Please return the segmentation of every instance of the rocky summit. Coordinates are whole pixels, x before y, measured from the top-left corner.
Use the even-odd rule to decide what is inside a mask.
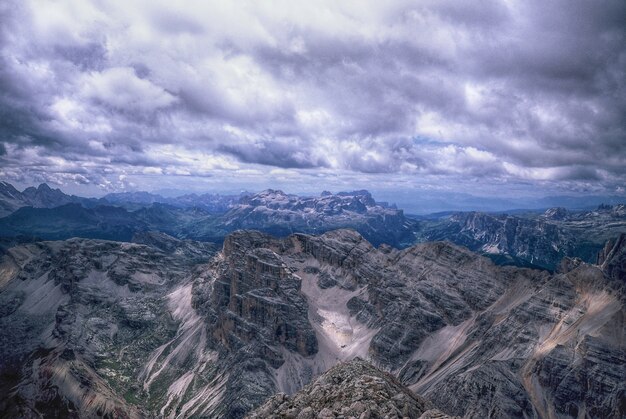
[[[252,419],[295,418],[299,419],[332,418],[342,417],[347,419],[404,418],[438,418],[445,419],[450,417],[435,409],[427,402],[402,385],[395,377],[376,368],[359,357],[350,361],[341,363],[327,371],[293,396],[289,396],[282,393],[273,396],[262,406],[246,417]]]
[[[0,392],[0,417],[185,417],[236,418],[277,414],[286,417],[439,417],[443,414],[462,417],[597,418],[626,416],[626,338],[625,241],[623,235],[607,243],[594,265],[575,258],[564,259],[556,272],[497,265],[487,258],[448,242],[424,243],[400,250],[384,245],[375,247],[355,230],[337,230],[318,235],[298,234],[277,238],[260,232],[239,230],[227,236],[220,251],[209,245],[153,233],[135,235],[136,244],[84,239],[17,244],[5,250],[0,267]]]

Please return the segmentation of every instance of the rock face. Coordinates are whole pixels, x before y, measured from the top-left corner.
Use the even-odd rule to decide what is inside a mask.
[[[620,235],[618,238],[608,241],[602,251],[599,253],[597,262],[602,268],[608,278],[612,279],[618,283],[626,284],[626,233]]]
[[[290,417],[303,419],[344,417],[345,418],[440,418],[444,419],[449,417],[431,407],[429,403],[414,394],[400,383],[395,377],[378,369],[362,359],[357,357],[351,361],[339,364],[329,370],[291,397],[281,393],[272,397],[263,405],[246,417],[252,419],[281,418]]]
[[[20,191],[19,191],[9,183],[0,181],[0,217],[6,216],[21,207],[28,205],[28,203]]]
[[[624,303],[623,295],[601,269],[579,261],[566,272],[552,275],[544,271],[497,266],[487,259],[451,244],[430,242],[401,251],[386,248],[376,249],[354,231],[342,230],[315,236],[297,234],[281,240],[256,235],[253,248],[268,247],[301,281],[301,290],[308,304],[308,318],[317,338],[318,348],[307,355],[290,350],[273,366],[277,391],[292,393],[309,380],[339,362],[361,356],[390,371],[413,390],[433,401],[437,407],[450,414],[473,417],[551,417],[575,417],[580,412],[590,412],[591,417],[612,417],[624,414],[621,402],[625,389],[620,377],[625,373]]]
[[[574,417],[584,410],[594,417],[611,417],[625,414],[621,402],[625,389],[619,377],[625,373],[624,301],[622,291],[613,289],[612,282],[600,268],[580,262],[568,272],[551,275],[544,271],[499,266],[462,248],[447,243],[427,243],[401,251],[386,248],[376,249],[356,233],[343,230],[319,236],[295,235],[278,243],[267,243],[302,280],[302,290],[309,304],[309,319],[317,334],[319,349],[312,359],[295,355],[278,368],[278,390],[290,392],[307,378],[300,373],[308,366],[315,374],[342,360],[363,356],[397,376],[413,390],[431,400],[442,410],[451,414],[474,417],[538,417]]]
[[[549,209],[544,212],[543,217],[547,218],[548,219],[558,220],[562,220],[568,217],[569,213],[566,208],[560,207],[555,207]]]
[[[225,240],[222,253],[212,266],[209,281],[195,281],[193,293],[193,306],[205,321],[212,347],[219,353],[220,361],[227,373],[224,379],[225,392],[221,402],[210,411],[212,415],[227,417],[240,417],[276,392],[274,371],[285,363],[285,358],[296,354],[303,357],[310,357],[318,351],[318,343],[313,329],[307,319],[308,308],[304,297],[300,291],[301,279],[292,273],[278,255],[268,245],[274,240],[257,232],[236,232]]]
[[[523,261],[527,262],[529,266],[533,265],[544,268],[553,269],[562,258],[571,253],[574,245],[574,240],[554,224],[544,220],[526,219],[514,216],[502,215],[493,215],[475,212],[454,214],[442,224],[425,233],[425,240],[448,240],[476,251],[491,255],[507,255],[513,257],[513,262]]]
[[[336,365],[359,357],[396,377],[399,382],[447,414],[468,417],[624,417],[625,409],[626,344],[623,237],[606,246],[598,266],[567,258],[557,273],[499,265],[462,247],[446,242],[424,243],[400,251],[388,246],[375,247],[354,230],[335,230],[320,235],[294,234],[280,239],[255,231],[237,231],[227,237],[220,253],[210,247],[157,234],[136,235],[137,244],[78,239],[20,245],[8,249],[0,266],[0,391],[7,396],[0,403],[0,416],[213,417],[242,418],[277,393],[294,394],[311,382],[309,390],[292,397],[277,396],[267,403],[288,415],[351,415],[364,406],[336,404],[361,391],[367,400],[387,400],[379,414],[407,410],[409,418],[427,413],[421,399],[395,386],[399,384],[359,360],[312,381]],[[313,388],[329,397],[319,401],[307,398]]]
[[[606,241],[626,231],[626,212],[624,205],[604,205],[593,211],[572,212],[562,208],[550,208],[542,215],[529,214],[521,216],[490,214],[475,212],[456,213],[436,221],[422,221],[418,235],[418,241],[427,241],[447,240],[487,255],[500,264],[510,264],[555,270],[564,257],[577,257],[589,263],[595,263],[597,255]]]

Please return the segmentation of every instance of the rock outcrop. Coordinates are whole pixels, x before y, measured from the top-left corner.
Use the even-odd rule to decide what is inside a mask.
[[[220,363],[225,366],[225,393],[219,405],[210,414],[225,417],[240,417],[276,392],[274,372],[285,363],[285,358],[297,354],[303,357],[313,356],[318,350],[318,342],[313,329],[308,320],[308,308],[305,298],[300,291],[301,279],[292,273],[281,258],[272,250],[271,245],[275,240],[259,232],[235,232],[225,240],[222,253],[213,263],[208,280],[199,280],[194,283],[193,306],[204,319],[212,346],[219,354]]]
[[[598,259],[597,264],[600,265],[603,270],[608,277],[618,282],[625,283],[626,281],[626,232],[615,239],[609,240],[603,249],[598,255]]]
[[[415,395],[391,375],[378,369],[360,358],[356,358],[350,361],[337,365],[326,372],[292,396],[281,393],[272,397],[263,405],[246,417],[250,419],[274,419],[291,417],[300,419],[331,418],[368,418],[372,419],[385,418],[439,418],[444,419],[450,417],[433,408],[428,402]]]

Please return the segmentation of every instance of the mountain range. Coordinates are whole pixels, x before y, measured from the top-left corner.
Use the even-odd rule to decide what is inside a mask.
[[[0,417],[230,417],[276,417],[278,411],[288,417],[342,417],[369,409],[369,417],[439,417],[621,417],[625,416],[626,336],[626,234],[606,243],[596,264],[565,258],[557,272],[496,265],[488,258],[448,242],[422,243],[400,250],[384,245],[377,248],[354,230],[337,230],[318,235],[296,233],[280,239],[257,231],[240,230],[227,235],[220,249],[206,243],[185,241],[152,232],[137,235],[134,242],[116,242],[88,239],[27,243],[8,248],[0,266],[0,392]]]
[[[76,197],[50,188],[45,184],[19,192],[9,184],[0,182],[0,208],[13,212],[0,219],[0,237],[9,242],[42,239],[63,239],[78,237],[128,241],[138,232],[157,231],[179,238],[221,243],[226,235],[238,229],[253,229],[279,236],[300,232],[314,234],[341,228],[353,228],[376,246],[384,244],[401,249],[422,242],[446,240],[488,256],[497,263],[539,268],[555,271],[563,257],[577,257],[588,263],[595,263],[597,254],[606,241],[626,231],[626,212],[624,204],[609,205],[603,204],[592,210],[571,210],[561,207],[550,208],[543,212],[518,210],[511,213],[447,212],[422,216],[407,215],[393,205],[376,201],[367,190],[335,193],[325,192],[315,197],[304,197],[270,189],[257,193],[243,193],[239,195],[191,194],[170,198],[145,192],[134,192],[111,194],[99,199]]]
[[[172,198],[164,197],[160,195],[142,191],[132,192],[110,193],[101,198],[88,198],[65,194],[59,189],[52,189],[45,182],[36,187],[29,187],[20,193],[13,185],[0,180],[0,217],[6,216],[23,207],[46,208],[53,208],[72,203],[77,203],[87,208],[98,206],[113,206],[122,207],[129,210],[136,210],[156,203],[169,205],[178,208],[198,208],[210,213],[220,213],[225,212],[241,198],[248,194],[244,193],[238,195],[200,194],[187,194]]]
[[[592,211],[569,211],[564,208],[551,208],[541,214],[529,213],[516,215],[467,212],[446,214],[440,217],[420,221],[417,240],[422,242],[442,240],[447,240],[484,254],[501,264],[511,264],[555,270],[564,257],[576,257],[593,264],[606,241],[626,232],[626,205],[618,205],[601,205]]]
[[[626,415],[626,326],[626,206],[603,204],[592,210],[572,210],[556,206],[543,212],[519,211],[514,213],[450,212],[414,217],[362,190],[305,197],[273,190],[229,196],[205,194],[169,198],[147,193],[114,194],[98,199],[76,197],[43,185],[20,192],[7,183],[0,183],[0,206],[8,214],[0,219],[0,393],[0,417],[114,417],[129,418],[404,417],[437,418],[458,417],[535,418],[622,417]]]
[[[294,232],[319,233],[338,228],[353,228],[377,245],[383,243],[399,247],[404,247],[413,243],[415,221],[404,216],[403,211],[383,203],[377,203],[368,191],[341,192],[337,194],[325,193],[318,197],[301,197],[276,190],[268,190],[255,194],[244,194],[236,198],[216,195],[185,195],[177,204],[157,202],[158,195],[140,193],[136,194],[118,194],[97,200],[69,196],[43,185],[36,189],[41,195],[58,197],[58,206],[51,205],[53,199],[37,200],[51,204],[46,206],[36,206],[5,183],[1,197],[13,197],[10,202],[7,198],[4,207],[15,206],[15,202],[30,202],[31,206],[22,206],[0,220],[0,237],[33,237],[56,240],[79,237],[129,241],[136,232],[147,231],[160,231],[179,238],[221,242],[228,233],[243,228],[251,228],[278,235],[287,235]]]
[[[93,200],[63,193],[60,189],[53,189],[44,183],[36,187],[29,187],[20,193],[12,184],[0,180],[0,217],[8,215],[20,208],[30,206],[38,208],[51,208],[70,203],[83,203],[87,204]]]

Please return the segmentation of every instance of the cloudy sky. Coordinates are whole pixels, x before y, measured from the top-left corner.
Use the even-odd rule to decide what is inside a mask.
[[[626,4],[623,0],[491,1],[474,2],[437,0],[415,1],[204,1],[4,0],[0,4],[0,178],[23,187],[44,181],[68,191],[97,196],[111,191],[164,189],[218,191],[280,187],[292,192],[368,188],[392,193],[396,190],[463,191],[478,195],[625,194],[626,176]]]

